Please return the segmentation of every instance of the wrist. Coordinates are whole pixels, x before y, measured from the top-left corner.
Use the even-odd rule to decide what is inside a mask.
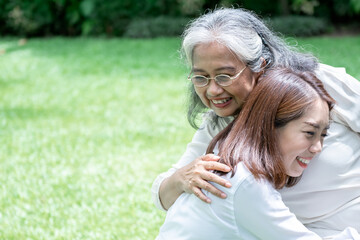
[[[182,189],[183,185],[182,184],[181,178],[181,174],[179,174],[177,170],[176,172],[164,180],[160,186],[159,193],[159,199],[162,206],[165,210],[168,210],[180,195],[184,192]]]
[[[178,170],[172,175],[173,179],[172,178],[173,186],[171,186],[177,190],[175,190],[179,195],[182,194],[184,191],[185,193],[184,179],[185,179],[182,175],[180,170]]]

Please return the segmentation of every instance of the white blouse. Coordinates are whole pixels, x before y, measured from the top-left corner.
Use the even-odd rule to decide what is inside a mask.
[[[284,189],[280,191],[283,201],[305,226],[322,236],[328,236],[339,233],[347,227],[352,227],[360,233],[360,83],[354,78],[347,74],[344,68],[336,68],[321,64],[316,74],[329,93],[337,102],[332,114],[333,121],[328,132],[329,136],[325,138],[323,150],[304,172],[301,180],[296,186]],[[227,118],[220,118],[216,125],[207,117],[201,127],[195,134],[179,162],[166,172],[159,175],[155,180],[152,187],[152,194],[155,205],[160,209],[164,210],[159,199],[159,188],[163,180],[172,175],[175,171],[191,162],[203,154],[213,137],[233,120],[232,116]],[[213,201],[217,197],[212,197]]]
[[[279,193],[271,185],[268,181],[264,180],[258,181],[254,177],[247,169],[243,163],[239,163],[237,167],[236,174],[230,179],[231,173],[225,176],[232,184],[232,188],[225,188],[219,185],[213,184],[227,194],[227,199],[222,199],[218,198],[208,192],[204,193],[213,199],[211,204],[205,203],[194,195],[187,193],[183,193],[168,210],[165,221],[160,230],[157,240],[166,240],[173,239],[180,240],[237,239],[256,240],[254,239],[285,240],[322,240],[319,236],[305,228],[288,209],[283,202]]]

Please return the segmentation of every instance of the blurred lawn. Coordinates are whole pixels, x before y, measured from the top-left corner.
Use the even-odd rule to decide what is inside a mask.
[[[0,42],[0,189],[0,239],[154,239],[166,215],[153,207],[150,192],[151,184],[157,174],[169,168],[182,154],[194,131],[188,126],[185,116],[186,78],[187,70],[179,58],[177,51],[181,41],[175,38],[144,40],[110,39],[71,39],[63,38],[33,39],[22,45],[15,39],[2,38]],[[360,36],[356,37],[298,39],[299,45],[315,53],[323,62],[336,66],[345,66],[350,74],[360,79]]]

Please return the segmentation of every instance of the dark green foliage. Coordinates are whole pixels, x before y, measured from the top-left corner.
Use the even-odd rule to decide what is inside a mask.
[[[181,19],[180,17],[174,18],[176,17],[159,16],[161,17],[142,19],[136,19],[131,22],[128,27],[124,35],[125,37],[136,38],[151,38],[163,36],[180,36],[182,33],[186,25],[190,19],[182,17]]]
[[[39,0],[27,1],[16,0],[12,1],[1,1],[2,12],[1,14],[4,19],[5,25],[4,23],[3,28],[11,33],[16,33],[20,35],[31,35],[41,31],[47,31],[48,27],[53,20],[53,16],[51,13],[50,8],[49,1]]]
[[[86,18],[82,26],[82,33],[85,35],[94,35],[105,34],[111,36],[121,36],[124,32],[132,17],[134,16],[141,15],[143,10],[142,5],[143,1],[121,0],[122,1],[100,0],[85,0],[82,5],[84,10],[86,9]]]
[[[41,36],[61,35],[65,36],[94,35],[119,36],[140,37],[172,36],[178,35],[183,28],[180,18],[196,17],[210,9],[226,6],[242,7],[254,11],[262,17],[273,17],[281,15],[309,15],[325,19],[331,24],[360,22],[360,0],[278,0],[274,1],[262,0],[0,0],[0,35]],[[289,19],[293,21],[303,23],[312,22],[310,30],[306,25],[299,28],[289,21],[290,28],[283,25],[280,31],[290,32],[291,35],[306,36],[322,32],[322,23],[311,20],[299,20]],[[310,4],[310,10],[303,9]]]
[[[81,33],[81,22],[83,21],[84,17],[81,12],[80,5],[81,1],[76,0],[0,0],[1,12],[0,17],[3,22],[0,34],[14,34],[28,36],[33,36],[57,34],[66,35],[77,35]]]
[[[105,34],[111,36],[122,36],[131,20],[140,17],[153,17],[161,15],[174,16],[179,15],[178,4],[171,0],[68,0],[0,0],[0,35],[11,34],[30,36],[57,35],[100,35]]]
[[[307,16],[298,16],[290,15],[288,16],[284,16],[272,18],[269,22],[270,27],[275,31],[283,34],[287,36],[313,36],[318,35],[324,33],[328,31],[329,26],[325,20],[320,18],[313,17]]]
[[[264,17],[270,14],[275,15],[279,14],[281,6],[280,5],[280,1],[275,2],[277,1],[261,0],[244,0],[240,1],[234,1],[238,3],[240,7],[244,7],[244,8],[252,10]]]
[[[333,24],[340,23],[351,23],[360,21],[360,0],[319,0],[319,5],[315,9],[314,15],[317,16],[329,19]]]

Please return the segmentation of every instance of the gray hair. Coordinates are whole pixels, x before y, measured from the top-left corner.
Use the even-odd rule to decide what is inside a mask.
[[[192,66],[192,56],[194,48],[200,44],[204,44],[213,42],[217,42],[225,46],[231,51],[254,72],[259,72],[271,67],[285,67],[297,71],[314,71],[318,65],[318,61],[313,55],[301,53],[296,49],[290,46],[281,38],[274,33],[253,13],[244,9],[226,8],[221,8],[207,13],[192,21],[184,32],[181,53],[187,61],[190,66]],[[203,112],[207,109],[195,92],[194,87],[190,84],[190,93],[188,107],[188,122],[195,128],[197,128],[196,120],[199,114]],[[266,62],[266,66],[262,66],[264,59]]]

